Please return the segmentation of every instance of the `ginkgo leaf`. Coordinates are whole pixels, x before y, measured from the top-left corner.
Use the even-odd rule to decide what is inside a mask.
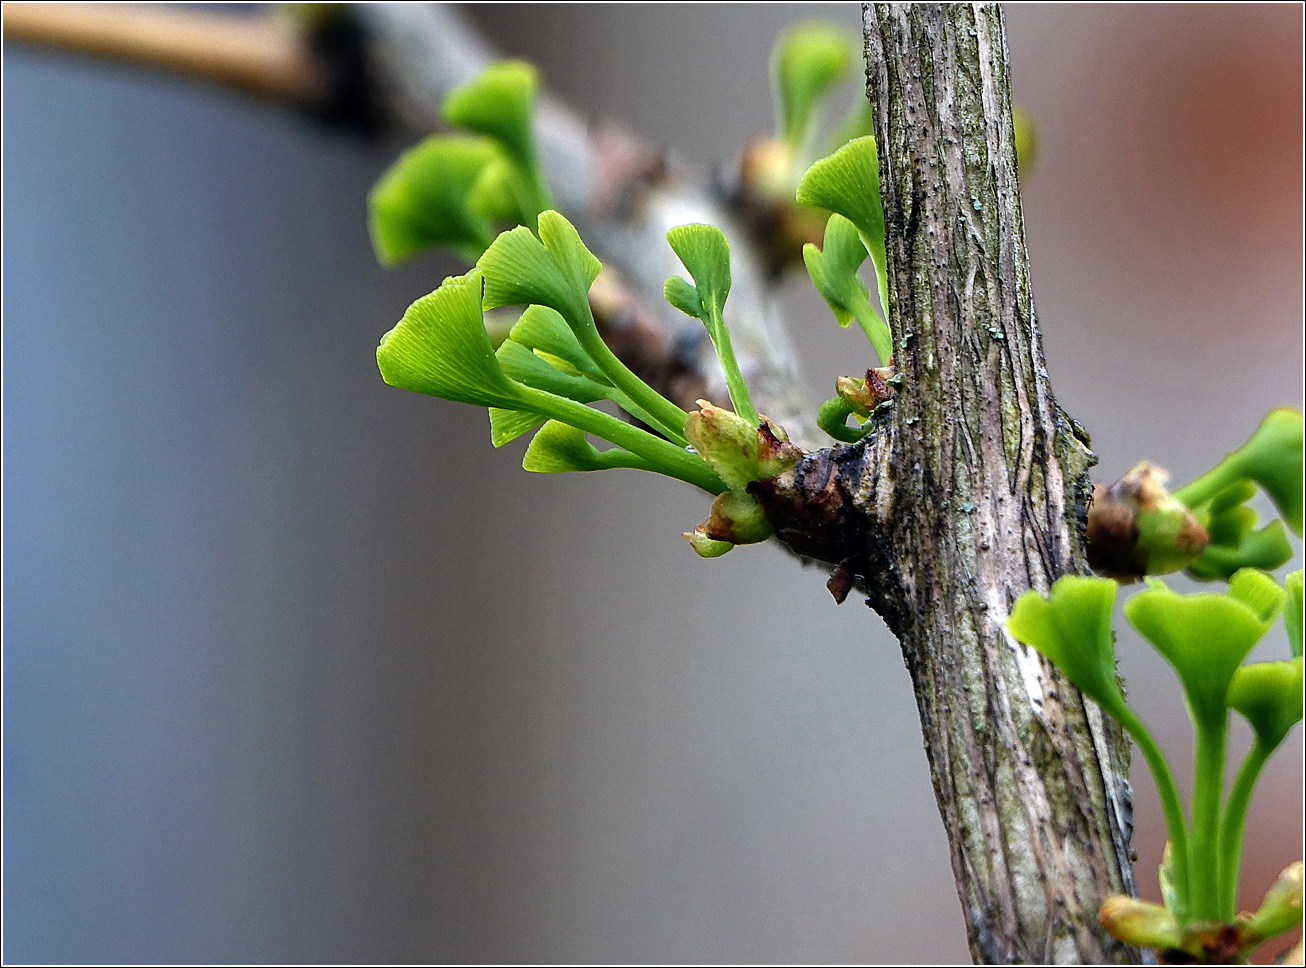
[[[1111,620],[1117,585],[1110,579],[1067,575],[1054,582],[1048,598],[1030,590],[1018,598],[1006,623],[1012,636],[1041,653],[1087,696],[1118,718],[1126,703],[1117,681]]]
[[[522,465],[525,470],[538,473],[554,473],[602,470],[622,467],[649,470],[657,470],[655,466],[636,455],[617,447],[601,451],[589,442],[584,431],[555,420],[549,420],[544,424],[528,446]]]
[[[492,407],[488,410],[491,427],[491,439],[493,446],[500,447],[543,424],[548,418],[544,415],[528,411],[510,410]]]
[[[735,356],[729,332],[724,320],[723,311],[731,286],[730,249],[724,234],[717,227],[701,224],[687,224],[672,228],[667,234],[668,242],[693,279],[696,298],[691,298],[688,283],[678,277],[669,278],[664,291],[670,303],[683,311],[697,309],[696,315],[705,325],[722,366],[732,403],[739,415],[754,426],[761,424]]]
[[[1229,687],[1227,700],[1230,707],[1236,710],[1248,720],[1260,741],[1267,750],[1272,750],[1278,746],[1291,728],[1303,719],[1303,659],[1299,656],[1290,660],[1255,663],[1240,666],[1236,671]]]
[[[492,64],[473,80],[453,90],[447,97],[442,107],[442,115],[446,123],[488,135],[498,141],[513,160],[521,164],[531,164],[533,160],[531,123],[538,84],[537,70],[529,63],[518,60],[503,60]]]
[[[1300,537],[1303,533],[1303,417],[1301,411],[1284,407],[1270,412],[1246,444],[1228,455],[1214,468],[1175,492],[1174,496],[1195,510],[1201,511],[1227,488],[1241,480],[1253,480],[1268,494],[1291,529]]]
[[[846,75],[854,60],[856,45],[852,37],[842,30],[821,23],[807,23],[791,27],[779,39],[773,49],[772,60],[773,82],[777,98],[777,135],[796,149],[802,145],[812,125],[815,105],[830,88]]]
[[[413,303],[398,324],[383,337],[377,351],[378,365],[386,382],[397,387],[466,403],[514,409],[520,400],[520,390],[503,374],[484,326],[481,305],[481,273],[475,269],[464,275],[445,279],[438,289]]]
[[[730,249],[727,240],[719,227],[703,224],[685,224],[673,228],[667,232],[668,243],[692,277],[704,313],[721,313],[731,288]]]
[[[588,290],[601,269],[601,263],[585,247],[569,223],[557,213],[545,212],[538,219],[540,238],[523,226],[500,234],[477,261],[485,277],[484,309],[502,306],[538,304],[556,310],[573,330],[594,328],[587,300]]]
[[[875,256],[874,242],[882,249],[884,241],[884,222],[879,193],[878,158],[874,137],[866,136],[851,141],[830,155],[812,164],[800,182],[796,195],[798,203],[826,209],[844,216],[856,226],[867,242],[869,251]]]
[[[609,388],[585,376],[565,373],[552,365],[530,349],[510,339],[501,344],[496,354],[504,374],[516,382],[582,403],[588,403],[607,398],[610,392]]]
[[[855,225],[873,262],[881,305],[888,309],[888,292],[884,221],[879,192],[878,159],[875,138],[866,136],[851,141],[830,155],[814,163],[800,182],[796,196],[798,203],[827,209],[844,217]]]
[[[450,92],[443,105],[442,114],[447,123],[481,133],[494,139],[502,149],[510,163],[506,170],[496,172],[498,188],[509,192],[519,219],[528,223],[552,204],[536,159],[532,127],[538,80],[535,68],[526,62],[515,60],[504,60],[493,63],[474,79]],[[489,202],[504,205],[502,194],[491,199],[482,194],[477,199],[483,204]],[[489,186],[478,186],[482,192]]]
[[[1256,643],[1269,628],[1270,620],[1263,617],[1260,589],[1249,582],[1243,590],[1257,607],[1252,607],[1232,595],[1208,594],[1182,595],[1175,593],[1158,580],[1150,579],[1151,588],[1126,601],[1124,612],[1129,621],[1173,666],[1181,679],[1190,708],[1197,719],[1208,724],[1222,722],[1226,713],[1228,688],[1235,671]]]
[[[577,370],[597,380],[604,380],[602,373],[585,352],[567,324],[556,311],[544,306],[534,305],[527,308],[509,332],[510,339],[532,350],[538,350],[564,360]]]
[[[892,338],[888,327],[879,313],[870,304],[868,292],[858,275],[858,270],[869,254],[856,226],[846,218],[836,213],[827,221],[822,249],[811,243],[804,244],[803,259],[813,283],[832,310],[839,325],[846,327],[855,318],[871,343],[882,365],[887,365],[892,357]]]
[[[370,233],[378,259],[385,265],[393,265],[431,247],[446,246],[471,262],[478,258],[495,236],[490,218],[470,204],[469,198],[482,173],[500,157],[493,143],[480,138],[460,136],[433,136],[401,155],[370,191],[368,202]]]

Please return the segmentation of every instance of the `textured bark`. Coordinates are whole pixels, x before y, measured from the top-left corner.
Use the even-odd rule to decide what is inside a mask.
[[[1126,743],[1050,665],[1009,637],[1003,623],[1015,598],[1029,588],[1046,590],[1060,574],[1087,573],[1082,542],[1092,455],[1084,434],[1056,404],[1049,386],[1031,294],[1016,169],[1004,25],[997,4],[871,5],[864,7],[868,93],[875,111],[887,236],[890,309],[898,372],[905,378],[883,430],[871,445],[851,495],[881,533],[880,608],[900,638],[916,694],[929,759],[974,957],[985,962],[1093,962],[1130,960],[1134,955],[1101,931],[1095,915],[1104,894],[1134,891],[1128,841],[1131,812]]]

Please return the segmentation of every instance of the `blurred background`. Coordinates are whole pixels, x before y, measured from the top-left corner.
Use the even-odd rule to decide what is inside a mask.
[[[766,546],[699,561],[679,535],[704,517],[706,501],[684,485],[636,472],[536,477],[519,470],[521,446],[492,450],[484,412],[387,388],[376,373],[373,347],[410,301],[462,267],[433,257],[388,273],[374,263],[365,228],[365,193],[403,145],[362,143],[274,107],[170,78],[6,44],[4,62],[4,959],[8,962],[945,962],[966,959],[965,939],[908,680],[895,640],[856,598],[836,608],[819,573]],[[1302,404],[1302,8],[1297,5],[1018,5],[1006,10],[1016,100],[1037,119],[1040,153],[1023,189],[1033,280],[1054,387],[1063,405],[1091,431],[1104,481],[1148,457],[1186,481],[1243,441],[1270,407]],[[537,61],[549,86],[587,114],[614,117],[701,167],[731,170],[743,139],[772,128],[766,59],[774,36],[796,18],[822,18],[859,31],[860,7],[855,5],[491,5],[468,11],[502,50]],[[1245,905],[1301,852],[1301,731],[1273,760],[1249,824]],[[1121,664],[1134,702],[1174,756],[1186,762],[1187,724],[1174,680],[1132,631],[1121,632]],[[802,279],[792,281],[791,314],[815,400],[861,351]],[[1140,890],[1153,900],[1163,835],[1151,780],[1136,770]],[[1261,654],[1287,653],[1280,627]]]

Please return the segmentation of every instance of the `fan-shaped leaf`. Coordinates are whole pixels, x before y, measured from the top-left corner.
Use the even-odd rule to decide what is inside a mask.
[[[470,203],[478,178],[500,157],[492,142],[472,137],[434,136],[403,154],[379,180],[369,195],[369,224],[375,252],[384,265],[394,265],[430,247],[446,246],[471,262],[480,256],[495,234],[489,217]]]
[[[1084,693],[1117,718],[1126,705],[1117,681],[1111,624],[1112,609],[1117,586],[1111,579],[1064,575],[1054,583],[1049,596],[1045,598],[1034,591],[1026,592],[1017,600],[1007,621],[1007,628],[1014,637],[1044,655]]]
[[[503,374],[484,327],[481,306],[481,273],[476,269],[462,276],[446,278],[438,289],[413,303],[398,324],[383,337],[377,352],[378,365],[387,384],[460,402],[513,409],[520,400],[519,390]]]

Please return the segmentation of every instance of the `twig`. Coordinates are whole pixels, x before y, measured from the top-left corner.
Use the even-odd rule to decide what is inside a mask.
[[[108,5],[84,3],[6,3],[3,7],[3,33],[6,41],[14,41],[146,67],[206,81],[261,97],[301,104],[316,104],[324,95],[324,74],[305,41],[302,31],[276,17],[239,18],[206,12],[149,5]]]

